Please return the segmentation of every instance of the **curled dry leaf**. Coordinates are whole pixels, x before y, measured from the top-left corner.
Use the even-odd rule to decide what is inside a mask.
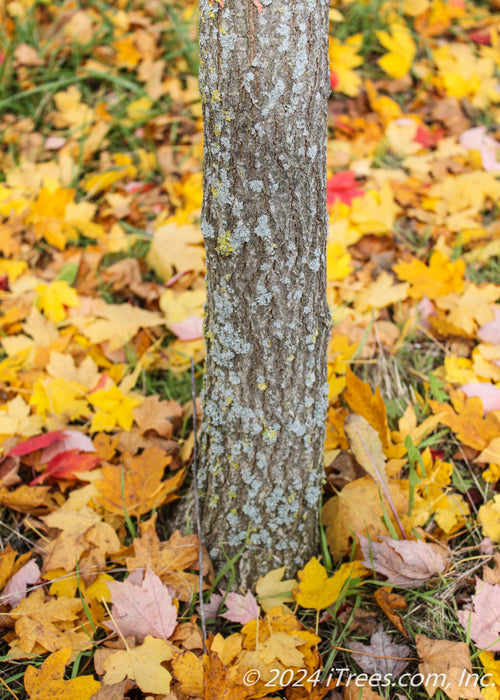
[[[362,564],[387,577],[387,582],[391,585],[409,588],[414,588],[446,570],[449,562],[449,552],[445,547],[424,542],[420,540],[416,541],[407,540],[399,541],[384,537],[378,541],[370,540],[360,534],[360,544],[364,559]]]
[[[391,588],[382,587],[377,589],[374,593],[375,600],[379,606],[398,630],[407,638],[409,636],[404,626],[403,620],[400,614],[396,612],[397,609],[402,610],[407,608],[406,600],[401,596],[391,592]]]

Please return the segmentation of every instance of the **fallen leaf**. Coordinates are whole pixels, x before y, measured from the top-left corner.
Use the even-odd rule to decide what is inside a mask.
[[[351,414],[345,419],[344,429],[349,441],[350,447],[357,461],[374,481],[379,486],[381,486],[387,497],[389,486],[386,471],[386,459],[382,449],[382,444],[379,436],[375,429],[362,416],[355,414]]]
[[[495,345],[500,345],[500,306],[496,305],[491,307],[494,315],[494,319],[480,326],[477,331],[477,337],[484,342],[487,342]]]
[[[171,674],[160,664],[172,658],[172,652],[167,642],[162,639],[156,639],[151,636],[146,636],[143,645],[116,652],[108,657],[104,662],[103,666],[105,673],[102,681],[108,685],[121,682],[126,678],[134,680],[139,688],[145,693],[164,694],[168,693],[170,688]]]
[[[433,412],[440,415],[440,423],[449,427],[461,442],[477,450],[483,450],[490,442],[494,438],[500,434],[500,422],[494,414],[490,413],[483,417],[483,404],[479,397],[465,398],[458,391],[450,391],[450,396],[453,408],[448,404],[439,403],[435,401],[429,401]]]
[[[366,655],[358,655],[354,653],[352,656],[354,660],[364,672],[371,675],[375,674],[390,675],[392,680],[397,679],[409,664],[409,660],[405,659],[411,655],[410,647],[404,644],[397,644],[392,642],[391,638],[383,629],[380,624],[378,631],[371,636],[369,645],[354,641],[349,643],[349,648],[355,652],[362,652]]]
[[[123,458],[123,465],[104,464],[101,469],[101,479],[94,483],[99,493],[98,500],[109,513],[123,513],[124,507],[130,515],[140,515],[146,513],[172,499],[176,490],[182,482],[184,475],[184,471],[180,470],[173,476],[163,481],[164,468],[171,462],[171,457],[166,455],[164,451],[157,447],[145,448],[142,454],[133,457],[125,454]]]
[[[161,227],[156,230],[148,253],[145,260],[163,281],[168,281],[174,273],[174,269],[178,272],[186,270],[192,270],[204,273],[204,252],[202,247],[203,237],[199,227],[192,225],[179,226],[173,223]]]
[[[83,611],[82,603],[79,599],[71,598],[54,599],[46,601],[44,592],[42,588],[37,588],[19,603],[11,612],[19,645],[24,652],[31,654],[37,643],[50,652],[54,652],[69,646],[75,648],[79,646],[83,648],[93,645],[85,630],[81,626],[81,621],[76,622]],[[67,623],[75,623],[75,627]]]
[[[44,472],[30,482],[30,487],[44,482],[47,478],[58,479],[78,479],[78,473],[85,472],[93,469],[98,465],[101,460],[91,454],[81,453],[76,449],[58,453],[50,460]]]
[[[183,410],[180,404],[176,401],[171,400],[167,401],[161,401],[158,395],[147,396],[142,404],[133,410],[134,419],[142,434],[149,430],[153,430],[160,435],[168,439],[172,437],[173,421],[180,419],[183,415]]]
[[[366,476],[346,484],[339,494],[330,499],[323,508],[322,516],[329,548],[336,561],[349,554],[351,550],[351,541],[354,533],[368,533],[372,536],[390,534],[384,522],[384,512],[382,508],[380,496],[380,489],[371,477]],[[389,481],[389,488],[392,500],[399,514],[408,512],[408,489],[407,484],[395,481]],[[382,495],[386,513],[390,510],[389,505]],[[358,507],[360,503],[364,504],[363,508]]]
[[[41,580],[41,572],[37,564],[34,560],[30,560],[15,573],[10,578],[2,592],[1,599],[2,603],[6,603],[11,607],[15,607],[20,603],[22,599],[26,597],[28,586],[36,584]]]
[[[347,367],[346,376],[346,389],[343,396],[354,413],[363,417],[377,432],[380,438],[384,451],[390,443],[390,435],[387,420],[386,408],[379,387],[373,394],[369,385],[363,382]]]
[[[479,700],[483,697],[477,684],[471,676],[472,668],[468,646],[462,642],[455,642],[443,640],[433,640],[419,633],[415,639],[418,654],[421,660],[418,668],[423,677],[423,684],[431,699],[439,687],[451,700],[470,699],[476,698]]]
[[[409,295],[414,298],[419,299],[425,296],[432,300],[452,292],[462,293],[465,285],[464,277],[465,267],[464,261],[459,258],[453,263],[437,249],[431,255],[428,266],[416,258],[409,263],[398,263],[393,269],[400,279],[410,282],[412,286],[409,291]]]
[[[498,494],[486,503],[480,506],[478,514],[478,520],[482,527],[483,534],[488,537],[490,537],[493,542],[500,542],[500,494]]]
[[[195,566],[199,559],[199,552],[200,542],[196,535],[181,536],[177,529],[167,541],[160,542],[155,530],[156,515],[141,526],[141,537],[134,539],[133,545],[135,556],[126,558],[127,569],[131,572],[148,566],[170,587],[174,589],[182,601],[190,601],[199,586],[199,575],[184,571]]]
[[[65,439],[67,433],[57,430],[33,437],[20,443],[10,450],[9,455],[24,456],[40,449],[46,448]]]
[[[104,560],[105,554],[116,552],[120,549],[120,542],[114,529],[109,523],[103,522],[98,514],[87,505],[77,511],[69,508],[61,508],[42,518],[48,527],[57,529],[62,531],[51,538],[46,544],[43,571],[61,568],[68,572],[72,571],[82,555],[91,547],[101,551]]]
[[[407,603],[403,596],[393,593],[392,592],[391,588],[381,587],[374,592],[375,601],[397,629],[408,639],[408,634],[404,626],[402,617],[396,611],[397,609],[402,610],[407,609]]]
[[[111,621],[104,623],[107,627],[122,636],[134,636],[141,644],[148,635],[161,639],[168,639],[172,634],[177,623],[177,608],[172,602],[172,597],[167,587],[163,584],[158,576],[147,567],[142,583],[138,586],[126,580],[122,582],[114,581],[107,582],[107,586],[111,593],[112,608],[111,613]]]
[[[227,611],[220,616],[232,622],[237,622],[243,625],[250,621],[258,618],[260,611],[259,605],[251,592],[248,590],[245,596],[232,592],[228,593],[225,603]]]
[[[294,597],[292,594],[292,590],[297,587],[298,583],[296,579],[282,580],[286,567],[282,567],[269,571],[266,575],[259,578],[256,584],[256,592],[258,596],[258,601],[263,610],[266,612],[272,608],[288,602],[294,602]]]
[[[29,665],[26,669],[24,680],[25,688],[30,700],[76,700],[89,700],[101,687],[101,683],[89,675],[85,676],[79,676],[70,680],[64,680],[65,668],[69,661],[73,650],[72,648],[64,648],[49,655],[44,661],[40,668]]]
[[[347,582],[353,579],[366,576],[366,569],[358,561],[344,564],[329,578],[326,570],[314,556],[298,574],[299,585],[293,592],[296,601],[301,607],[319,610],[329,607],[339,598]]]
[[[473,640],[478,648],[492,652],[500,651],[500,585],[484,582],[477,578],[475,594],[472,598],[472,608],[459,610],[457,614],[460,623]]]
[[[493,410],[500,410],[500,389],[494,385],[487,382],[478,382],[476,383],[471,383],[460,386],[460,390],[468,397],[480,397],[485,414]]]
[[[379,541],[371,540],[360,534],[360,544],[364,557],[363,565],[387,577],[387,583],[391,585],[410,588],[416,588],[426,581],[445,571],[449,562],[449,554],[445,548],[436,546],[420,540],[396,540],[385,537],[379,538]]]

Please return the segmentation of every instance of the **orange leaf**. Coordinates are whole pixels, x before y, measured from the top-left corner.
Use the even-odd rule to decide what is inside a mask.
[[[407,603],[403,596],[391,592],[390,588],[381,587],[376,590],[374,594],[376,602],[397,629],[407,638],[409,637],[400,614],[396,612],[396,609],[407,609]]]
[[[343,395],[353,412],[358,414],[365,418],[372,427],[378,432],[384,451],[386,450],[390,443],[390,438],[385,405],[378,386],[374,394],[369,385],[360,379],[348,368],[346,374],[346,389]]]
[[[450,397],[454,408],[447,404],[443,404],[436,401],[430,401],[430,405],[433,412],[440,415],[440,423],[450,428],[462,443],[477,450],[484,450],[491,441],[500,434],[500,422],[492,411],[483,416],[483,407],[481,399],[477,397],[466,398],[461,392],[451,390]]]

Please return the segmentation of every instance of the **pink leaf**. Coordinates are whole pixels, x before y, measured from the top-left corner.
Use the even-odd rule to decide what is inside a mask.
[[[362,564],[387,577],[387,583],[391,585],[409,588],[416,588],[426,581],[445,571],[449,562],[449,553],[446,547],[440,545],[428,543],[421,540],[395,540],[388,537],[380,537],[380,541],[371,540],[359,534],[360,547],[364,557]]]
[[[178,338],[183,341],[189,341],[201,338],[203,334],[202,332],[203,320],[202,318],[194,315],[189,315],[184,321],[176,323],[170,323],[169,327]]]
[[[160,578],[148,567],[141,585],[136,585],[126,580],[122,582],[113,581],[106,583],[112,595],[112,622],[103,623],[112,630],[124,636],[133,635],[138,642],[142,643],[147,635],[162,639],[168,639],[172,634],[177,624],[177,608],[172,602],[172,596],[167,586],[162,583]]]
[[[472,383],[460,386],[460,390],[464,392],[469,397],[479,397],[482,401],[484,413],[494,410],[500,410],[500,389],[490,383],[482,382]]]
[[[206,619],[216,619],[221,605],[224,598],[225,592],[220,589],[220,593],[213,592],[210,598],[209,602],[204,604],[204,614]],[[201,615],[200,608],[201,606],[197,606],[197,610]]]
[[[477,331],[477,335],[480,340],[484,342],[488,342],[492,344],[500,344],[500,306],[495,305],[491,307],[494,314],[494,318],[493,320],[482,325]]]
[[[490,172],[500,171],[500,162],[497,158],[500,147],[500,143],[486,134],[486,126],[479,126],[465,131],[460,135],[459,142],[464,148],[479,151],[481,156],[482,165],[485,171]]]
[[[472,599],[472,608],[458,611],[458,618],[460,623],[466,631],[470,629],[470,636],[480,649],[486,649],[491,652],[500,650],[500,585],[487,583],[476,578],[476,592]]]
[[[226,599],[227,610],[224,614],[220,615],[232,622],[237,622],[241,624],[245,624],[258,618],[260,609],[256,600],[250,591],[248,591],[245,596],[235,593],[229,593]]]
[[[59,453],[76,449],[82,452],[97,452],[90,438],[82,432],[75,430],[66,430],[64,438],[58,442],[54,443],[45,449],[44,450],[40,458],[40,463],[45,463],[50,461]]]
[[[67,434],[63,431],[52,431],[29,439],[19,444],[10,450],[9,455],[23,456],[37,450],[45,448],[65,438]]]
[[[337,199],[349,205],[350,205],[353,198],[363,195],[363,190],[359,188],[352,171],[341,171],[328,179],[327,184],[327,202],[329,206]]]
[[[31,559],[18,571],[12,576],[4,588],[0,597],[0,601],[6,603],[13,608],[17,606],[26,596],[28,586],[38,583],[41,577],[41,572],[35,561]]]

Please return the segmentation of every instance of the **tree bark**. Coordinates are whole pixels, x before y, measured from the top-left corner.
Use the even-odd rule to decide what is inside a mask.
[[[204,124],[204,155],[202,227],[206,247],[207,291],[205,334],[207,354],[203,394],[203,421],[200,440],[200,484],[202,528],[205,543],[218,566],[247,544],[236,565],[239,586],[249,587],[267,570],[286,564],[292,572],[316,552],[318,507],[321,490],[323,439],[328,398],[326,352],[331,320],[326,299],[326,169],[328,74],[328,0],[224,0],[200,0],[200,84]]]

